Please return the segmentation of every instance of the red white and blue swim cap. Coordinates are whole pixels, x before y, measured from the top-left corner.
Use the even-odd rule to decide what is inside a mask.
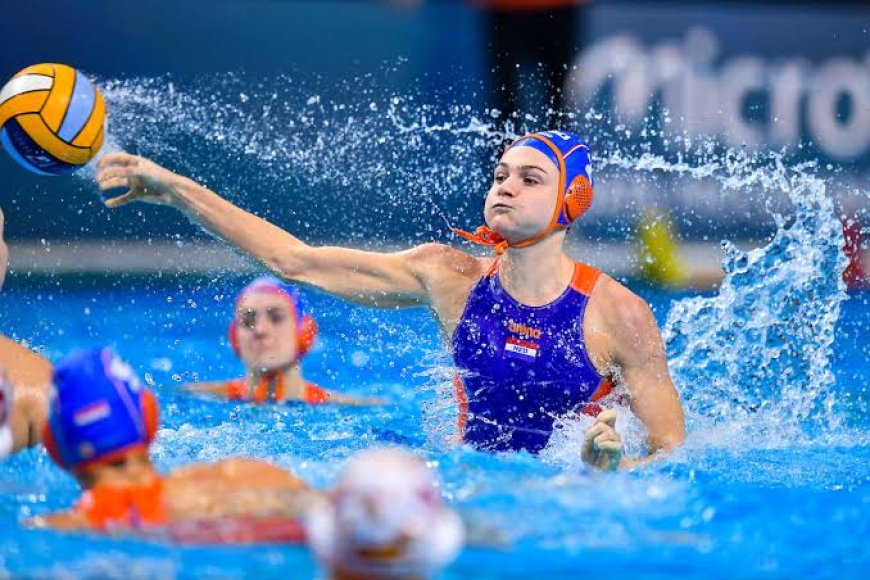
[[[501,254],[509,247],[526,247],[536,243],[555,230],[566,229],[590,208],[593,198],[593,182],[589,144],[574,132],[553,130],[528,134],[514,141],[505,151],[518,147],[530,147],[545,154],[558,170],[559,180],[557,191],[558,197],[550,223],[541,232],[530,238],[511,243],[487,226],[480,226],[474,234],[453,228],[454,232],[472,242],[495,247],[497,253]]]
[[[347,463],[328,501],[312,503],[306,522],[307,539],[316,557],[338,576],[376,578],[428,577],[447,565],[456,557],[464,542],[464,528],[459,515],[442,500],[434,477],[423,461],[398,448],[377,448],[360,451]]]
[[[158,405],[152,393],[143,386],[133,370],[109,348],[74,351],[55,367],[53,375],[53,392],[50,402],[44,440],[46,448],[54,460],[64,469],[75,470],[91,465],[112,460],[134,449],[147,448],[155,436],[158,425]]]
[[[276,294],[286,299],[288,303],[295,322],[297,339],[296,362],[306,355],[312,347],[317,335],[318,328],[315,320],[307,311],[301,294],[295,287],[272,276],[261,276],[254,279],[241,290],[235,300],[234,311],[245,297],[257,293],[269,293]],[[237,328],[235,321],[230,323],[229,334],[229,339],[234,352],[238,355],[239,351],[238,347]]]

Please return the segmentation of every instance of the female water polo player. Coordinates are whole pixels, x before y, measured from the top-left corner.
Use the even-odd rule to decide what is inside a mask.
[[[430,243],[397,253],[377,253],[337,247],[312,247],[279,228],[235,206],[209,190],[146,159],[125,153],[108,154],[100,161],[97,179],[102,190],[126,187],[129,191],[106,202],[112,208],[137,199],[176,207],[195,222],[254,257],[283,279],[301,282],[354,301],[375,307],[430,306],[439,322],[460,372],[457,382],[460,436],[466,443],[483,450],[525,450],[536,454],[546,446],[558,420],[584,412],[594,414],[614,382],[626,390],[633,413],[645,424],[650,454],[670,450],[684,440],[684,420],[680,401],[670,377],[659,331],[647,303],[619,283],[589,266],[574,262],[562,249],[567,228],[587,210],[592,200],[592,180],[588,145],[573,132],[549,131],[524,136],[508,147],[497,165],[483,209],[487,225],[465,237],[496,248],[496,257],[478,258],[446,245]],[[622,457],[621,439],[614,428],[614,413],[601,414],[587,433],[580,453],[584,461],[605,470],[635,463]]]
[[[433,569],[450,562],[462,545],[463,531],[458,515],[442,502],[426,464],[397,449],[366,451],[350,460],[338,487],[329,495],[312,490],[289,472],[259,460],[239,458],[184,467],[162,477],[151,463],[148,450],[158,428],[158,404],[152,393],[142,386],[132,369],[107,348],[77,351],[58,364],[53,376],[54,387],[44,441],[51,458],[76,478],[84,492],[71,511],[34,518],[32,525],[57,529],[131,533],[185,543],[303,542],[306,519],[312,532],[309,539],[319,555],[343,571],[372,572],[361,567],[373,564],[381,574]]]
[[[84,493],[71,511],[35,518],[32,525],[62,529],[86,529],[151,533],[172,540],[204,542],[302,541],[303,535],[299,520],[315,492],[287,471],[258,460],[237,458],[209,465],[200,464],[179,469],[166,476],[160,475],[150,461],[149,446],[158,429],[158,404],[152,393],[142,386],[134,372],[108,348],[76,351],[57,365],[53,375],[54,393],[49,405],[44,441],[50,457],[77,479]]]
[[[235,301],[234,316],[229,328],[229,337],[232,348],[246,367],[246,376],[241,379],[188,385],[189,389],[206,392],[223,398],[258,402],[284,402],[297,401],[310,404],[334,403],[357,404],[376,404],[378,400],[360,399],[331,392],[305,380],[301,372],[301,359],[308,353],[316,338],[317,324],[304,307],[300,294],[290,285],[270,276],[263,276],[254,280],[241,290]]]

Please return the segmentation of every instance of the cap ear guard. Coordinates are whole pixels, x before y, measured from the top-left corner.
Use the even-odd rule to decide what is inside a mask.
[[[593,188],[591,183],[587,176],[583,175],[577,175],[571,182],[566,191],[564,198],[564,208],[565,216],[570,224],[580,218],[591,206],[593,199]]]
[[[140,405],[142,412],[142,417],[145,430],[146,443],[149,445],[154,441],[159,427],[159,404],[154,394],[148,389],[143,388],[140,394]]]
[[[300,322],[297,329],[297,359],[300,359],[310,351],[316,339],[318,332],[318,326],[312,315],[305,315]]]

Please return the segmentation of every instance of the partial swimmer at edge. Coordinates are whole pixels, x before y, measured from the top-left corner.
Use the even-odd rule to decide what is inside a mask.
[[[3,334],[0,334],[0,369],[4,375],[5,419],[0,415],[0,460],[9,455],[40,443],[46,416],[47,393],[51,378],[52,367],[49,361],[32,350],[22,345]],[[0,288],[4,283],[8,264],[8,249],[4,238],[5,216],[0,208]]]

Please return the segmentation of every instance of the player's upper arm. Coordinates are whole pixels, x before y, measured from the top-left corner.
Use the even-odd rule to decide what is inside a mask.
[[[216,381],[212,382],[198,382],[185,384],[182,388],[188,391],[203,393],[207,393],[216,396],[226,398],[227,396],[228,386],[227,381]]]
[[[646,425],[650,451],[667,450],[681,444],[685,437],[684,416],[679,398],[669,373],[663,344],[657,324],[647,303],[626,289],[617,292],[619,308],[610,308],[608,314],[614,362],[619,369],[622,381],[629,392],[632,411]]]
[[[411,306],[429,303],[428,277],[434,274],[443,262],[443,258],[453,250],[447,246],[432,243],[393,253],[382,253],[338,247],[312,247],[281,265],[281,274],[287,279],[309,284],[325,291],[356,302],[376,307]]]

